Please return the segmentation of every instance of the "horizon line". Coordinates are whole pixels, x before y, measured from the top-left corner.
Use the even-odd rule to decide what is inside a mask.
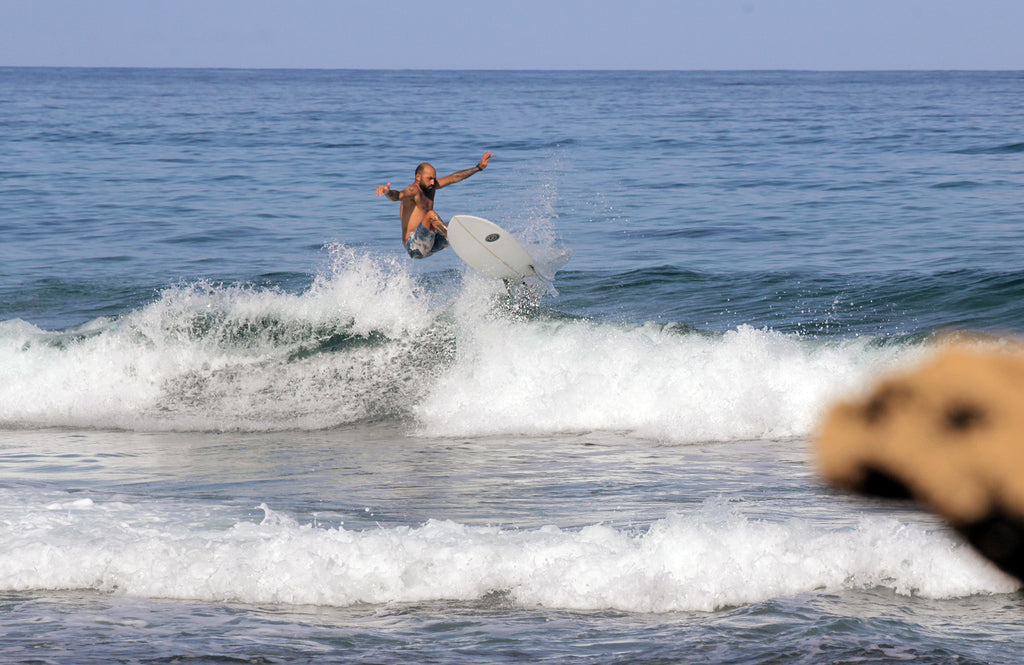
[[[510,72],[594,73],[599,72],[734,73],[752,72],[761,73],[783,72],[796,73],[857,73],[944,72],[1001,72],[1005,73],[1024,72],[1024,68],[972,68],[968,67],[940,68],[853,68],[828,69],[808,68],[589,68],[440,68],[384,67],[256,66],[193,65],[15,65],[0,64],[0,69],[42,69],[183,70],[256,71],[335,71],[368,72]]]

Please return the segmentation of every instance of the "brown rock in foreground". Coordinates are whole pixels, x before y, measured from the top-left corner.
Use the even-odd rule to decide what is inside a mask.
[[[882,380],[867,397],[836,405],[825,418],[816,441],[820,470],[826,480],[840,487],[867,495],[915,499],[942,516],[983,554],[1007,572],[1024,581],[1024,349],[995,350],[963,345],[948,348],[917,369]]]

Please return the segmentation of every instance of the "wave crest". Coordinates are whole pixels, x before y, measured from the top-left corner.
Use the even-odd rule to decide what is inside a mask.
[[[506,294],[500,282],[448,272],[439,283],[415,277],[404,263],[335,246],[331,266],[302,293],[200,282],[166,289],[155,302],[120,317],[101,319],[69,331],[49,332],[18,321],[0,322],[0,427],[90,427],[138,430],[227,430],[264,431],[330,428],[371,419],[413,419],[421,435],[460,436],[612,430],[672,441],[726,440],[807,435],[822,407],[837,394],[857,386],[872,372],[916,353],[921,344],[875,344],[876,338],[820,339],[742,326],[724,334],[705,334],[683,324],[613,324],[568,317],[540,307],[541,293]]]

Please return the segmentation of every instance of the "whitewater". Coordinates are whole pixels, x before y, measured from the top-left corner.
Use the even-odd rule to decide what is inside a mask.
[[[8,380],[0,390],[0,425],[24,427],[79,427],[193,431],[323,429],[379,418],[408,419],[419,434],[442,436],[618,431],[665,441],[682,442],[808,436],[819,413],[831,400],[861,385],[866,377],[920,355],[920,349],[878,344],[870,338],[822,340],[745,326],[717,335],[674,323],[615,324],[571,316],[539,306],[537,292],[506,293],[504,285],[467,273],[427,292],[401,264],[335,247],[332,266],[302,293],[197,282],[168,288],[152,303],[118,317],[100,318],[63,331],[46,331],[19,319],[0,322],[1,362]]]
[[[498,596],[512,607],[645,612],[711,611],[809,592],[886,588],[898,594],[937,598],[1012,592],[1018,585],[990,567],[969,549],[947,537],[885,517],[869,517],[841,532],[807,526],[799,520],[774,524],[748,518],[721,502],[712,501],[689,513],[665,517],[638,534],[599,524],[569,531],[550,525],[534,530],[513,530],[431,520],[420,526],[355,530],[300,523],[261,504],[263,518],[216,529],[209,511],[171,511],[164,505],[138,505],[82,499],[14,505],[5,496],[3,567],[6,591],[77,589],[139,597],[198,601],[327,606],[479,600]]]

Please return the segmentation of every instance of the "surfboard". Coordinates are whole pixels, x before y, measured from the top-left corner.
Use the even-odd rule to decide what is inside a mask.
[[[513,236],[496,224],[485,219],[469,215],[457,215],[452,217],[448,223],[448,240],[451,247],[464,262],[486,276],[497,279],[518,280],[535,275],[544,279],[550,279],[540,274],[535,266],[536,262]]]

